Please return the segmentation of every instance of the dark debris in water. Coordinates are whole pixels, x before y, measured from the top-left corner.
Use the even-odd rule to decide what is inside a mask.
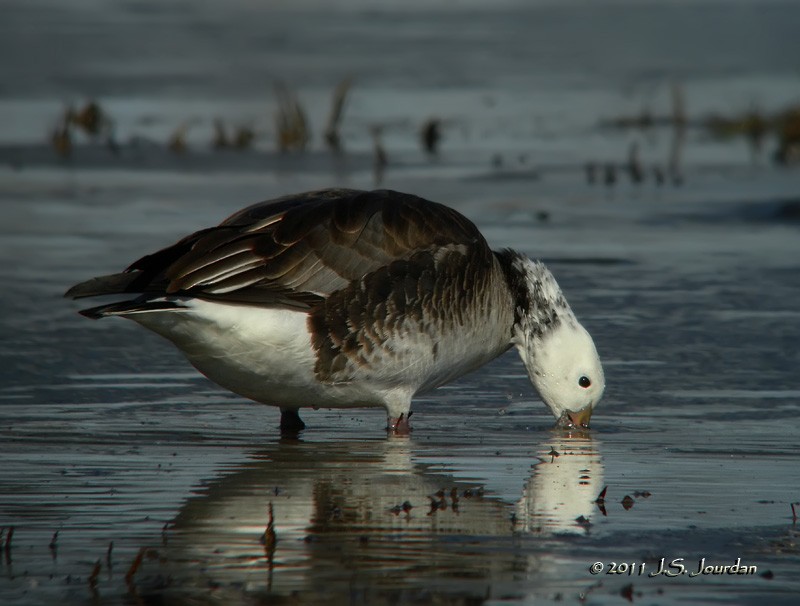
[[[57,557],[58,542],[58,537],[59,531],[55,531],[49,543],[48,548],[54,561]]]
[[[92,571],[88,579],[88,584],[92,592],[96,593],[98,582],[98,578],[102,567],[101,564],[101,560],[98,559],[95,563],[93,567]]]
[[[607,511],[605,505],[605,499],[608,489],[608,485],[603,488],[594,502],[603,516],[607,516]]]
[[[583,515],[579,515],[575,520],[576,524],[584,529],[588,531],[592,525],[591,521]]]
[[[633,603],[634,593],[634,587],[632,583],[631,583],[622,587],[620,591],[620,595],[628,601]]]
[[[410,501],[406,500],[401,504],[396,505],[392,507],[389,511],[394,515],[398,515],[402,512],[409,515],[414,507]]]
[[[10,526],[6,529],[4,549],[7,559],[10,559],[10,555],[12,550],[12,541],[14,534],[15,530],[15,526]],[[2,539],[2,534],[0,534],[0,539]]]
[[[133,587],[134,578],[140,567],[143,561],[145,554],[147,550],[145,547],[141,547],[131,564],[125,576],[125,581],[129,588]],[[109,545],[109,554],[112,547]]]

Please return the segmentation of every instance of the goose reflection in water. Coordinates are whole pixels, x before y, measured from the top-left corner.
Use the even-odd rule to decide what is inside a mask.
[[[565,581],[552,552],[563,534],[585,534],[600,511],[594,502],[603,485],[603,467],[598,441],[583,435],[555,435],[535,451],[519,477],[509,478],[508,460],[486,451],[482,466],[450,465],[458,470],[419,461],[432,459],[433,449],[406,439],[348,442],[281,441],[255,454],[244,466],[212,482],[188,500],[168,528],[164,545],[160,548],[159,578],[171,578],[170,586],[157,589],[161,597],[184,598],[190,587],[212,601],[238,599],[230,593],[254,596],[300,595],[314,603],[335,603],[344,596],[360,595],[347,603],[382,603],[410,587],[439,588],[442,597],[484,596],[491,589],[523,578],[539,587]],[[519,487],[513,500],[491,488],[499,478],[506,487],[513,483]],[[484,454],[479,446],[468,457]]]

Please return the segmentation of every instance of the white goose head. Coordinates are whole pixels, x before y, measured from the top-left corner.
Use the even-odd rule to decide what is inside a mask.
[[[513,330],[513,339],[532,383],[561,426],[572,427],[587,427],[594,407],[602,397],[605,387],[604,373],[593,339],[575,317],[554,277],[542,263],[533,261],[522,255],[517,255],[511,260],[512,274],[511,287],[516,299],[515,323]]]

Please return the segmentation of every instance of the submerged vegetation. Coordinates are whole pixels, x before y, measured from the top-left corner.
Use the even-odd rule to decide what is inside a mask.
[[[671,128],[677,133],[682,133],[688,129],[693,129],[702,135],[721,142],[744,140],[750,149],[753,160],[761,156],[769,139],[774,139],[775,145],[771,153],[771,158],[777,165],[800,164],[800,102],[788,106],[771,112],[762,110],[754,105],[744,111],[727,113],[713,112],[701,117],[689,118],[686,110],[684,93],[681,85],[673,84],[671,88],[672,110],[669,114],[655,114],[647,105],[639,113],[630,115],[620,115],[615,118],[600,120],[600,127],[623,130],[630,129],[645,131],[656,128]],[[672,164],[677,164],[674,158]]]
[[[682,155],[689,136],[723,143],[745,141],[755,162],[767,153],[775,164],[782,166],[800,163],[800,102],[771,112],[753,106],[742,112],[713,112],[701,117],[689,115],[685,91],[679,83],[670,85],[670,110],[663,113],[654,112],[648,105],[635,114],[620,114],[613,118],[599,120],[597,126],[600,131],[636,131],[648,142],[656,131],[671,133],[667,155],[657,162],[643,157],[639,139],[628,140],[616,158],[593,158],[570,167],[577,172],[583,172],[588,184],[601,184],[613,189],[623,178],[636,186],[648,182],[661,186],[665,184],[681,185],[684,181]],[[80,147],[106,148],[115,156],[130,148],[140,149],[144,140],[152,151],[160,149],[171,155],[186,155],[198,147],[198,133],[190,142],[189,133],[204,126],[210,137],[205,149],[217,153],[229,150],[254,153],[265,153],[264,141],[271,142],[278,153],[301,157],[310,151],[315,138],[309,113],[298,92],[285,83],[277,82],[274,86],[275,98],[272,127],[259,129],[256,120],[218,116],[208,119],[193,117],[182,120],[162,143],[134,136],[123,146],[115,138],[115,122],[106,107],[96,100],[89,100],[79,107],[68,105],[49,132],[49,146],[61,160],[69,160]],[[345,112],[354,81],[348,77],[341,80],[333,89],[325,126],[316,138],[327,150],[336,155],[344,155],[346,138],[361,140],[362,148],[365,140],[371,142],[372,169],[376,185],[382,181],[390,155],[385,136],[388,128],[396,126],[397,122],[357,119],[350,123],[350,134],[344,134]],[[443,128],[453,120],[430,114],[416,126],[416,142],[425,160],[438,162],[442,152]],[[496,174],[509,175],[502,152],[493,151],[488,162]],[[540,172],[536,167],[526,166],[524,171],[509,171],[518,177],[539,178]],[[528,153],[517,153],[521,165],[527,163]],[[469,126],[462,126],[462,136],[469,137]],[[406,122],[401,127],[408,131]]]
[[[275,125],[276,141],[278,150],[283,153],[293,151],[301,152],[305,150],[311,138],[310,128],[305,110],[295,92],[282,83],[278,83],[275,87],[275,93],[278,105],[275,115]]]
[[[779,165],[796,164],[800,161],[800,103],[774,112],[764,112],[755,107],[739,114],[713,114],[705,119],[703,126],[711,136],[721,140],[744,138],[748,143],[754,155],[761,154],[765,139],[771,135],[778,142],[771,157]]]

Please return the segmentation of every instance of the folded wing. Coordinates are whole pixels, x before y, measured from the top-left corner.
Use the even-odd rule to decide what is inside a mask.
[[[308,308],[337,291],[396,260],[407,259],[421,251],[458,250],[464,246],[489,248],[481,234],[469,220],[450,208],[410,195],[386,190],[370,192],[341,189],[329,189],[282,198],[254,205],[233,215],[218,226],[194,233],[171,246],[137,260],[122,273],[91,279],[70,289],[65,295],[73,298],[126,293],[141,293],[147,299],[169,295],[194,297],[257,305]]]

